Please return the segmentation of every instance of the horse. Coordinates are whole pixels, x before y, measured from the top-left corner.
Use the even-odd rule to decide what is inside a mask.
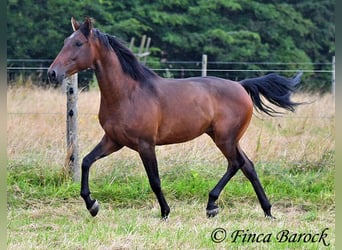
[[[239,82],[211,76],[180,79],[162,78],[150,69],[139,62],[135,56],[124,44],[120,39],[105,33],[94,27],[94,22],[92,18],[86,17],[83,23],[76,21],[72,16],[71,21],[73,33],[64,40],[64,45],[47,71],[50,82],[59,83],[66,77],[86,69],[93,69],[97,79],[100,91],[100,106],[98,114],[99,122],[104,131],[104,135],[98,144],[83,158],[81,166],[81,188],[80,195],[84,200],[86,207],[92,216],[97,216],[99,209],[99,204],[97,200],[91,198],[89,186],[89,170],[94,162],[127,146],[139,154],[148,177],[150,186],[159,203],[162,219],[168,219],[170,208],[162,192],[155,149],[156,146],[186,142],[204,134],[208,134],[228,161],[228,166],[226,172],[209,194],[206,210],[207,217],[215,217],[219,212],[219,208],[216,202],[222,190],[233,176],[241,169],[243,173],[251,183],[264,213],[266,218],[274,218],[271,213],[271,205],[259,180],[253,163],[241,148],[239,141],[249,125],[254,109],[272,116],[280,113],[268,103],[293,112],[298,103],[292,101],[291,96],[295,91],[301,80],[302,72],[298,72],[294,77],[289,78],[273,73],[255,78],[245,79]]]

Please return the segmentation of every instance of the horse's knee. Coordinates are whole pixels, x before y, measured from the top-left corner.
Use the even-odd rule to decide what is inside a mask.
[[[93,162],[93,161],[89,156],[85,156],[82,161],[82,162],[81,166],[82,170],[89,169],[91,165]]]
[[[161,192],[161,183],[159,179],[150,179],[150,186],[153,192],[157,194]]]

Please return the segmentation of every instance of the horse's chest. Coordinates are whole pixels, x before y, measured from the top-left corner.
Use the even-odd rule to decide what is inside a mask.
[[[121,123],[117,124],[113,123],[104,123],[102,126],[107,136],[108,136],[114,141],[124,146],[132,147],[136,147],[134,146],[137,145],[138,140],[138,136],[131,133],[129,128],[125,127]]]
[[[158,123],[156,120],[156,110],[154,106],[145,103],[138,105],[127,105],[122,104],[119,112],[117,111],[108,112],[104,113],[100,107],[99,120],[101,125],[107,135],[119,144],[133,148],[137,147],[140,139],[146,140],[153,141],[155,140]]]

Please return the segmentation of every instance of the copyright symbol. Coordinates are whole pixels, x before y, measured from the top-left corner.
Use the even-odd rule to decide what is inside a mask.
[[[219,243],[223,242],[226,238],[226,230],[223,228],[216,228],[216,230],[215,228],[211,234],[211,238],[214,243]]]

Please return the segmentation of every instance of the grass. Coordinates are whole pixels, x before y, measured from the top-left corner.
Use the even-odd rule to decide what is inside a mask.
[[[65,96],[57,90],[43,90],[35,88],[8,88],[8,171],[7,175],[8,195],[8,249],[232,249],[334,249],[335,227],[334,154],[335,150],[334,103],[331,96],[311,96],[302,94],[295,96],[295,100],[315,102],[298,108],[295,114],[287,114],[281,118],[272,118],[256,114],[241,144],[255,164],[260,179],[273,206],[272,210],[276,220],[265,220],[252,186],[240,172],[228,183],[218,202],[222,212],[212,220],[205,217],[205,208],[208,194],[226,170],[226,161],[208,137],[204,136],[187,143],[158,147],[157,152],[163,189],[171,208],[171,214],[168,222],[161,222],[158,203],[150,189],[145,172],[137,154],[126,148],[95,163],[91,170],[90,185],[93,196],[100,201],[100,212],[96,218],[90,217],[79,195],[80,185],[64,178],[63,166],[66,153],[65,142]],[[79,135],[80,155],[84,156],[103,135],[96,116],[99,103],[99,93],[95,90],[79,94]],[[282,230],[288,230],[293,233],[320,233],[327,228],[329,246],[325,247],[322,242],[277,242],[276,235]],[[232,233],[238,229],[257,234],[272,234],[271,242],[264,243],[232,241]],[[214,243],[211,239],[211,234],[215,228],[224,228],[228,236],[222,243]]]
[[[286,229],[294,233],[320,233],[324,228],[329,227],[327,241],[331,246],[326,249],[333,249],[334,239],[334,231],[333,222],[326,219],[332,216],[333,211],[325,211],[325,215],[313,215],[291,207],[281,209],[277,214],[277,220],[270,221],[260,217],[260,207],[246,203],[239,207],[224,209],[219,216],[209,220],[205,218],[202,205],[198,203],[189,204],[179,201],[171,206],[173,212],[169,220],[165,222],[159,221],[159,209],[156,204],[140,208],[113,208],[110,204],[106,203],[101,206],[102,212],[95,218],[90,218],[85,210],[79,209],[83,204],[71,201],[55,206],[39,206],[25,209],[10,210],[9,215],[12,219],[9,223],[9,249],[16,249],[145,249],[229,249],[234,246],[246,249],[324,249],[323,243],[278,243],[275,238],[276,234],[282,230]],[[240,241],[233,243],[230,235],[237,229],[246,230],[261,234],[271,233],[273,237],[271,243],[244,243]],[[228,232],[228,237],[221,243],[212,243],[211,236],[213,230],[220,227]]]

